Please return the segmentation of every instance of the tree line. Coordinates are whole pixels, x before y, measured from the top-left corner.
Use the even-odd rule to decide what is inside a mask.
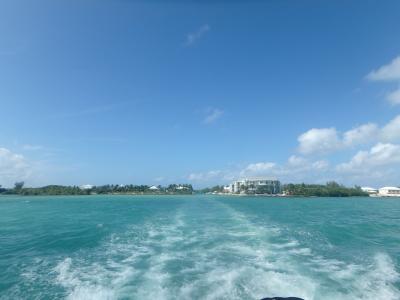
[[[223,184],[198,190],[194,190],[191,184],[171,184],[167,186],[157,186],[157,190],[148,185],[132,185],[134,184],[125,185],[111,184],[96,186],[89,188],[82,188],[78,186],[49,185],[47,186],[34,188],[30,187],[24,187],[24,182],[16,182],[13,188],[8,189],[0,187],[0,194],[17,195],[79,195],[102,194],[179,194],[186,195],[196,193],[202,194],[215,192],[220,193],[225,192]],[[360,187],[347,187],[332,181],[324,185],[318,184],[304,184],[306,183],[296,184],[291,183],[282,185],[282,190],[285,194],[290,196],[319,197],[340,197],[363,196],[369,196],[366,192],[362,191]]]
[[[346,187],[343,185],[341,185],[334,181],[330,181],[324,185],[314,184],[287,184],[283,185],[283,191],[285,191],[287,195],[299,196],[312,197],[312,196],[319,197],[340,197],[363,196],[368,196],[368,193],[362,191],[360,187],[357,186],[353,187]]]
[[[102,194],[192,194],[194,190],[191,184],[171,184],[167,186],[162,186],[160,185],[155,188],[147,185],[135,185],[131,184],[127,185],[123,185],[111,184],[98,186],[94,186],[90,188],[82,188],[78,186],[51,185],[40,187],[24,187],[24,182],[15,182],[14,188],[6,189],[0,187],[0,194],[17,195],[79,195]]]
[[[329,181],[325,185],[319,184],[304,184],[306,183],[296,184],[291,183],[287,184],[284,184],[281,189],[283,193],[290,196],[317,197],[341,197],[364,196],[369,196],[367,192],[362,191],[360,187],[357,186],[353,187],[347,187],[338,183],[334,181]],[[258,187],[254,187],[256,191],[247,191],[247,187],[242,188],[245,194],[272,194],[271,187],[267,186],[262,186]],[[221,193],[226,192],[223,185],[216,185],[216,186],[204,188],[198,191],[201,193]]]

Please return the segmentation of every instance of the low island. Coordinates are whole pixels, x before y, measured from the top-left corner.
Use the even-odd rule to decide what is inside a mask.
[[[24,187],[24,182],[16,182],[13,188],[2,188],[0,185],[0,194],[7,195],[37,196],[52,195],[97,195],[102,194],[125,195],[182,195],[205,194],[232,195],[244,195],[294,197],[343,197],[368,196],[370,195],[357,186],[353,187],[347,187],[333,181],[325,184],[295,184],[291,183],[282,185],[274,183],[274,185],[263,184],[257,185],[253,183],[240,185],[236,190],[231,189],[227,186],[219,185],[195,190],[191,184],[171,184],[167,186],[134,185],[132,184],[125,185],[111,184],[96,186],[89,185],[77,186],[51,185],[40,187]]]

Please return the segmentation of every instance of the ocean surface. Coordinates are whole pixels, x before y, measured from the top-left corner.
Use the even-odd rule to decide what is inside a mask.
[[[243,299],[258,299],[275,296],[297,296],[308,300],[373,299],[400,299],[400,199],[358,198],[280,198],[213,196],[122,196],[10,197],[0,196],[0,299]]]

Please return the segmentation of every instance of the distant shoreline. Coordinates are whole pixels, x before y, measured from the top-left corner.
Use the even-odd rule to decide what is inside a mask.
[[[162,197],[167,196],[177,196],[181,197],[186,196],[200,196],[209,197],[213,196],[228,197],[240,197],[263,198],[379,198],[377,199],[386,198],[400,198],[400,197],[381,197],[359,196],[315,196],[293,195],[288,195],[284,196],[280,195],[258,194],[204,194],[200,193],[188,194],[143,194],[135,193],[137,194],[119,193],[111,193],[107,194],[75,194],[77,195],[69,194],[48,194],[44,195],[18,194],[0,194],[0,198],[3,197],[85,197],[108,196],[158,196]]]
[[[131,194],[127,193],[108,193],[106,194],[0,194],[0,197],[33,197],[54,196],[72,196],[76,197],[89,196],[188,196],[203,195],[201,194],[157,194],[143,193],[145,194],[135,193]]]
[[[225,196],[246,197],[255,197],[276,198],[344,198],[357,197],[361,197],[365,198],[366,197],[371,198],[375,198],[368,195],[361,195],[341,196],[318,196],[310,195],[312,196],[302,195],[289,195],[259,194],[226,194],[220,193],[222,194],[209,194],[207,195],[214,196]]]

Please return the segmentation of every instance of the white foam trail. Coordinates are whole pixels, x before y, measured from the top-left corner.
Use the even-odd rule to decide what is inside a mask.
[[[134,270],[128,267],[120,270],[111,271],[106,269],[98,264],[83,267],[81,266],[74,266],[71,258],[66,258],[56,266],[55,270],[58,274],[56,278],[57,282],[69,291],[67,298],[70,299],[84,299],[93,300],[97,299],[101,300],[116,299],[120,289],[127,283],[134,273]]]
[[[399,291],[394,284],[400,279],[400,275],[396,270],[393,262],[387,254],[379,253],[374,258],[374,262],[365,273],[358,277],[354,284],[355,288],[355,296],[357,296],[361,299],[375,299],[396,300],[400,300],[400,295]]]
[[[268,241],[262,245],[262,255],[258,255],[258,259],[252,261],[252,265],[259,267],[263,264],[268,268],[263,274],[272,284],[263,284],[261,280],[252,290],[263,287],[263,291],[273,295],[282,295],[282,291],[290,291],[290,294],[310,300],[323,299],[352,299],[356,300],[367,299],[379,299],[400,300],[400,292],[395,284],[399,281],[399,275],[394,264],[388,255],[380,253],[375,256],[372,264],[366,266],[362,265],[349,264],[338,260],[326,259],[322,257],[316,257],[312,250],[306,247],[302,247],[298,241],[294,240],[285,243],[268,245]],[[250,228],[261,237],[268,236],[265,228],[248,222],[246,217],[235,211],[230,212],[245,226]],[[336,288],[324,288],[321,279],[321,272],[326,277],[337,283]],[[260,245],[256,247],[242,247],[243,257],[252,253],[260,253]],[[304,261],[296,259],[297,255],[306,258]],[[310,236],[309,232],[301,232],[305,236]],[[267,270],[274,267],[278,272]],[[277,229],[273,234],[280,233]],[[258,274],[254,269],[252,274]]]
[[[139,299],[168,299],[168,290],[162,287],[169,276],[163,269],[166,263],[171,259],[170,252],[159,253],[158,247],[167,248],[183,240],[179,228],[184,225],[178,213],[171,224],[163,224],[157,225],[153,222],[139,226],[135,226],[122,235],[112,235],[109,242],[95,252],[95,262],[87,263],[88,257],[83,257],[79,255],[75,258],[66,258],[57,265],[54,270],[57,274],[56,281],[68,291],[67,299],[118,299],[122,297],[133,297]],[[134,264],[144,262],[148,264],[144,269],[136,268]],[[131,286],[134,281],[138,286]]]
[[[349,264],[343,261],[317,256],[314,251],[286,234],[287,229],[283,230],[270,222],[259,224],[250,222],[251,217],[238,212],[226,205],[212,202],[215,213],[211,212],[205,217],[201,215],[185,214],[185,210],[178,211],[173,218],[164,217],[150,220],[146,223],[133,226],[123,234],[115,234],[93,253],[79,253],[75,256],[63,259],[55,269],[57,283],[66,289],[69,299],[240,299],[260,299],[267,296],[295,296],[310,300],[384,299],[399,300],[399,290],[395,287],[400,277],[393,262],[387,254],[377,254],[369,265]],[[303,232],[303,236],[310,236],[309,232]]]

